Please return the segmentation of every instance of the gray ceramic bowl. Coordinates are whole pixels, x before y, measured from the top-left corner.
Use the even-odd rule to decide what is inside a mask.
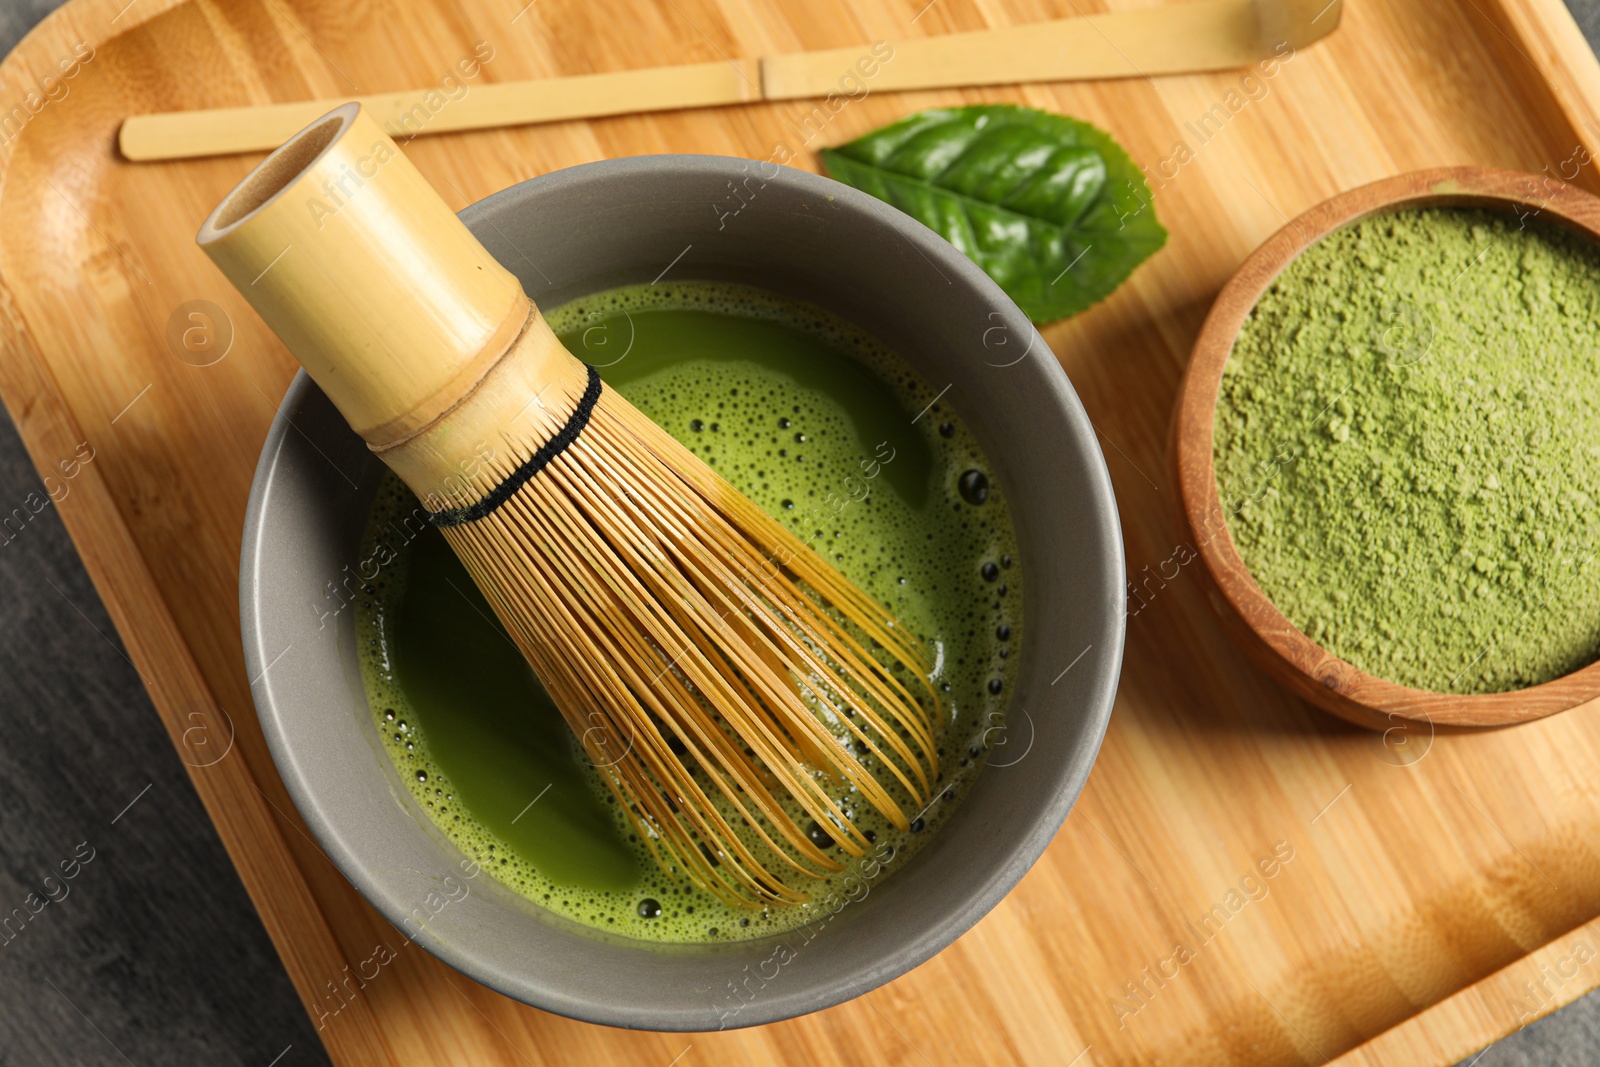
[[[594,1023],[659,1030],[708,1030],[771,1022],[834,1005],[891,980],[932,957],[975,923],[1021,879],[1056,833],[1085,782],[1110,717],[1124,640],[1124,563],[1116,506],[1095,433],[1059,364],[1025,316],[970,260],[923,226],[865,194],[812,174],[722,157],[656,156],[593,163],[524,182],[469,208],[462,217],[537,302],[548,306],[610,287],[665,277],[739,280],[813,301],[865,326],[907,359],[963,417],[982,443],[1013,507],[1025,596],[1020,665],[1005,742],[953,819],[909,864],[832,917],[819,932],[720,946],[665,947],[608,937],[550,915],[471,868],[417,806],[382,750],[364,696],[354,648],[353,613],[327,594],[357,564],[360,535],[381,468],[304,373],[293,383],[266,442],[249,503],[240,564],[243,643],[261,725],[288,791],[328,856],[380,912],[438,958],[493,989],[537,1007]]]

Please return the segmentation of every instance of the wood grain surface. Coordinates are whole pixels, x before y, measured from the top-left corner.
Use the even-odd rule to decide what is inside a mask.
[[[1305,46],[1338,27],[1340,3],[1317,0],[1189,0],[1180,7],[1136,9],[1105,16],[1039,21],[897,42],[893,64],[874,71],[875,89],[925,89],[1128,76],[1133,68],[1147,75],[1237,68],[1254,62],[1282,43]],[[840,74],[860,59],[860,43],[838,49],[494,83],[452,100],[450,108],[429,107],[430,86],[359,99],[387,129],[401,127],[420,105],[433,113],[421,134],[746,102],[822,97],[838,88]],[[129,115],[119,130],[119,149],[130,160],[177,159],[257,149],[269,151],[344,101],[343,97],[248,107]]]
[[[1215,473],[1213,427],[1225,366],[1242,326],[1264,292],[1300,253],[1334,231],[1379,212],[1434,206],[1471,206],[1503,212],[1507,217],[1563,227],[1600,242],[1600,198],[1553,175],[1459,166],[1415,171],[1365,184],[1329,199],[1290,221],[1247,258],[1216,298],[1196,341],[1180,390],[1171,432],[1173,473],[1182,523],[1204,566],[1198,573],[1211,584],[1210,599],[1237,643],[1268,672],[1304,698],[1358,725],[1384,731],[1404,721],[1441,726],[1484,727],[1513,725],[1590,704],[1600,698],[1600,663],[1592,663],[1546,683],[1508,692],[1471,694],[1429,692],[1370,674],[1319,646],[1291,623],[1253,579],[1228,530],[1236,505],[1223,505]],[[1567,169],[1577,172],[1576,158]]]
[[[132,166],[114,155],[115,125],[130,111],[236,105],[398,90],[440,81],[480,39],[496,50],[478,77],[486,82],[714,61],[1065,17],[1103,6],[1018,0],[808,0],[803,4],[725,0],[420,0],[406,5],[315,0],[72,0],[0,66],[0,137],[0,390],[40,472],[57,480],[83,440],[97,449],[58,508],[335,1063],[424,1063],[1129,1064],[1447,1063],[1600,984],[1599,748],[1588,709],[1493,733],[1359,732],[1281,690],[1231,648],[1182,564],[1162,454],[1179,378],[1211,299],[1250,250],[1292,215],[1345,188],[1426,165],[1477,164],[1555,172],[1597,133],[1600,70],[1557,0],[1358,0],[1334,36],[1264,71],[953,92],[874,93],[831,111],[794,101],[418,139],[407,153],[456,208],[526,177],[597,158],[656,151],[714,152],[768,159],[780,143],[811,168],[816,146],[843,142],[918,107],[967,101],[1014,101],[1075,114],[1112,131],[1150,171],[1171,243],[1106,304],[1045,332],[1099,429],[1119,498],[1136,598],[1117,713],[1087,790],[1045,857],[1003,904],[946,952],[897,982],[825,1013],[756,1030],[691,1036],[608,1031],[524,1008],[407,949],[358,995],[336,1000],[329,986],[396,934],[360,899],[303,832],[254,724],[239,644],[234,580],[243,509],[257,452],[294,364],[191,243],[198,222],[259,156]],[[235,334],[227,357],[202,368],[167,340],[195,300],[220,305]],[[1575,180],[1596,189],[1592,163]]]

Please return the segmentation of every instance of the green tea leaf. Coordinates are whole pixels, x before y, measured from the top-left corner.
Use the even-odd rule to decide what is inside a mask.
[[[926,224],[971,258],[1002,287],[1036,323],[1073,315],[1110,294],[1136,267],[1164,244],[1167,234],[1155,216],[1151,191],[1127,154],[1105,131],[1065,116],[1006,104],[921,111],[838,148],[821,151],[829,175],[879,198]]]

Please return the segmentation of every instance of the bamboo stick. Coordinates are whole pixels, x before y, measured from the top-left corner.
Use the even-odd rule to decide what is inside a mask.
[[[751,59],[472,86],[469,92],[456,98],[443,97],[437,88],[365,96],[356,98],[395,139],[404,141],[418,135],[598,117],[619,114],[729,105],[759,99],[759,65]],[[123,156],[137,162],[271,150],[311,122],[349,99],[340,98],[256,106],[171,112],[130,116],[121,125],[118,142]]]
[[[1335,29],[1342,13],[1342,0],[1193,0],[1158,7],[808,53],[483,85],[448,101],[436,88],[361,97],[358,101],[397,139],[439,133],[634,113],[857,93],[862,85],[883,91],[1176,74],[1242,67],[1287,48],[1304,47]],[[128,116],[119,131],[119,149],[128,160],[153,161],[268,150],[344,101],[340,99]]]

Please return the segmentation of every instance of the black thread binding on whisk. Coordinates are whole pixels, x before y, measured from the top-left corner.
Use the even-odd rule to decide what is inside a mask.
[[[602,383],[596,368],[588,366],[588,385],[574,411],[563,428],[491,492],[470,506],[426,513],[427,522],[439,527],[454,526],[481,519],[489,515],[513,496],[516,492],[573,443],[587,424],[601,393]]]

